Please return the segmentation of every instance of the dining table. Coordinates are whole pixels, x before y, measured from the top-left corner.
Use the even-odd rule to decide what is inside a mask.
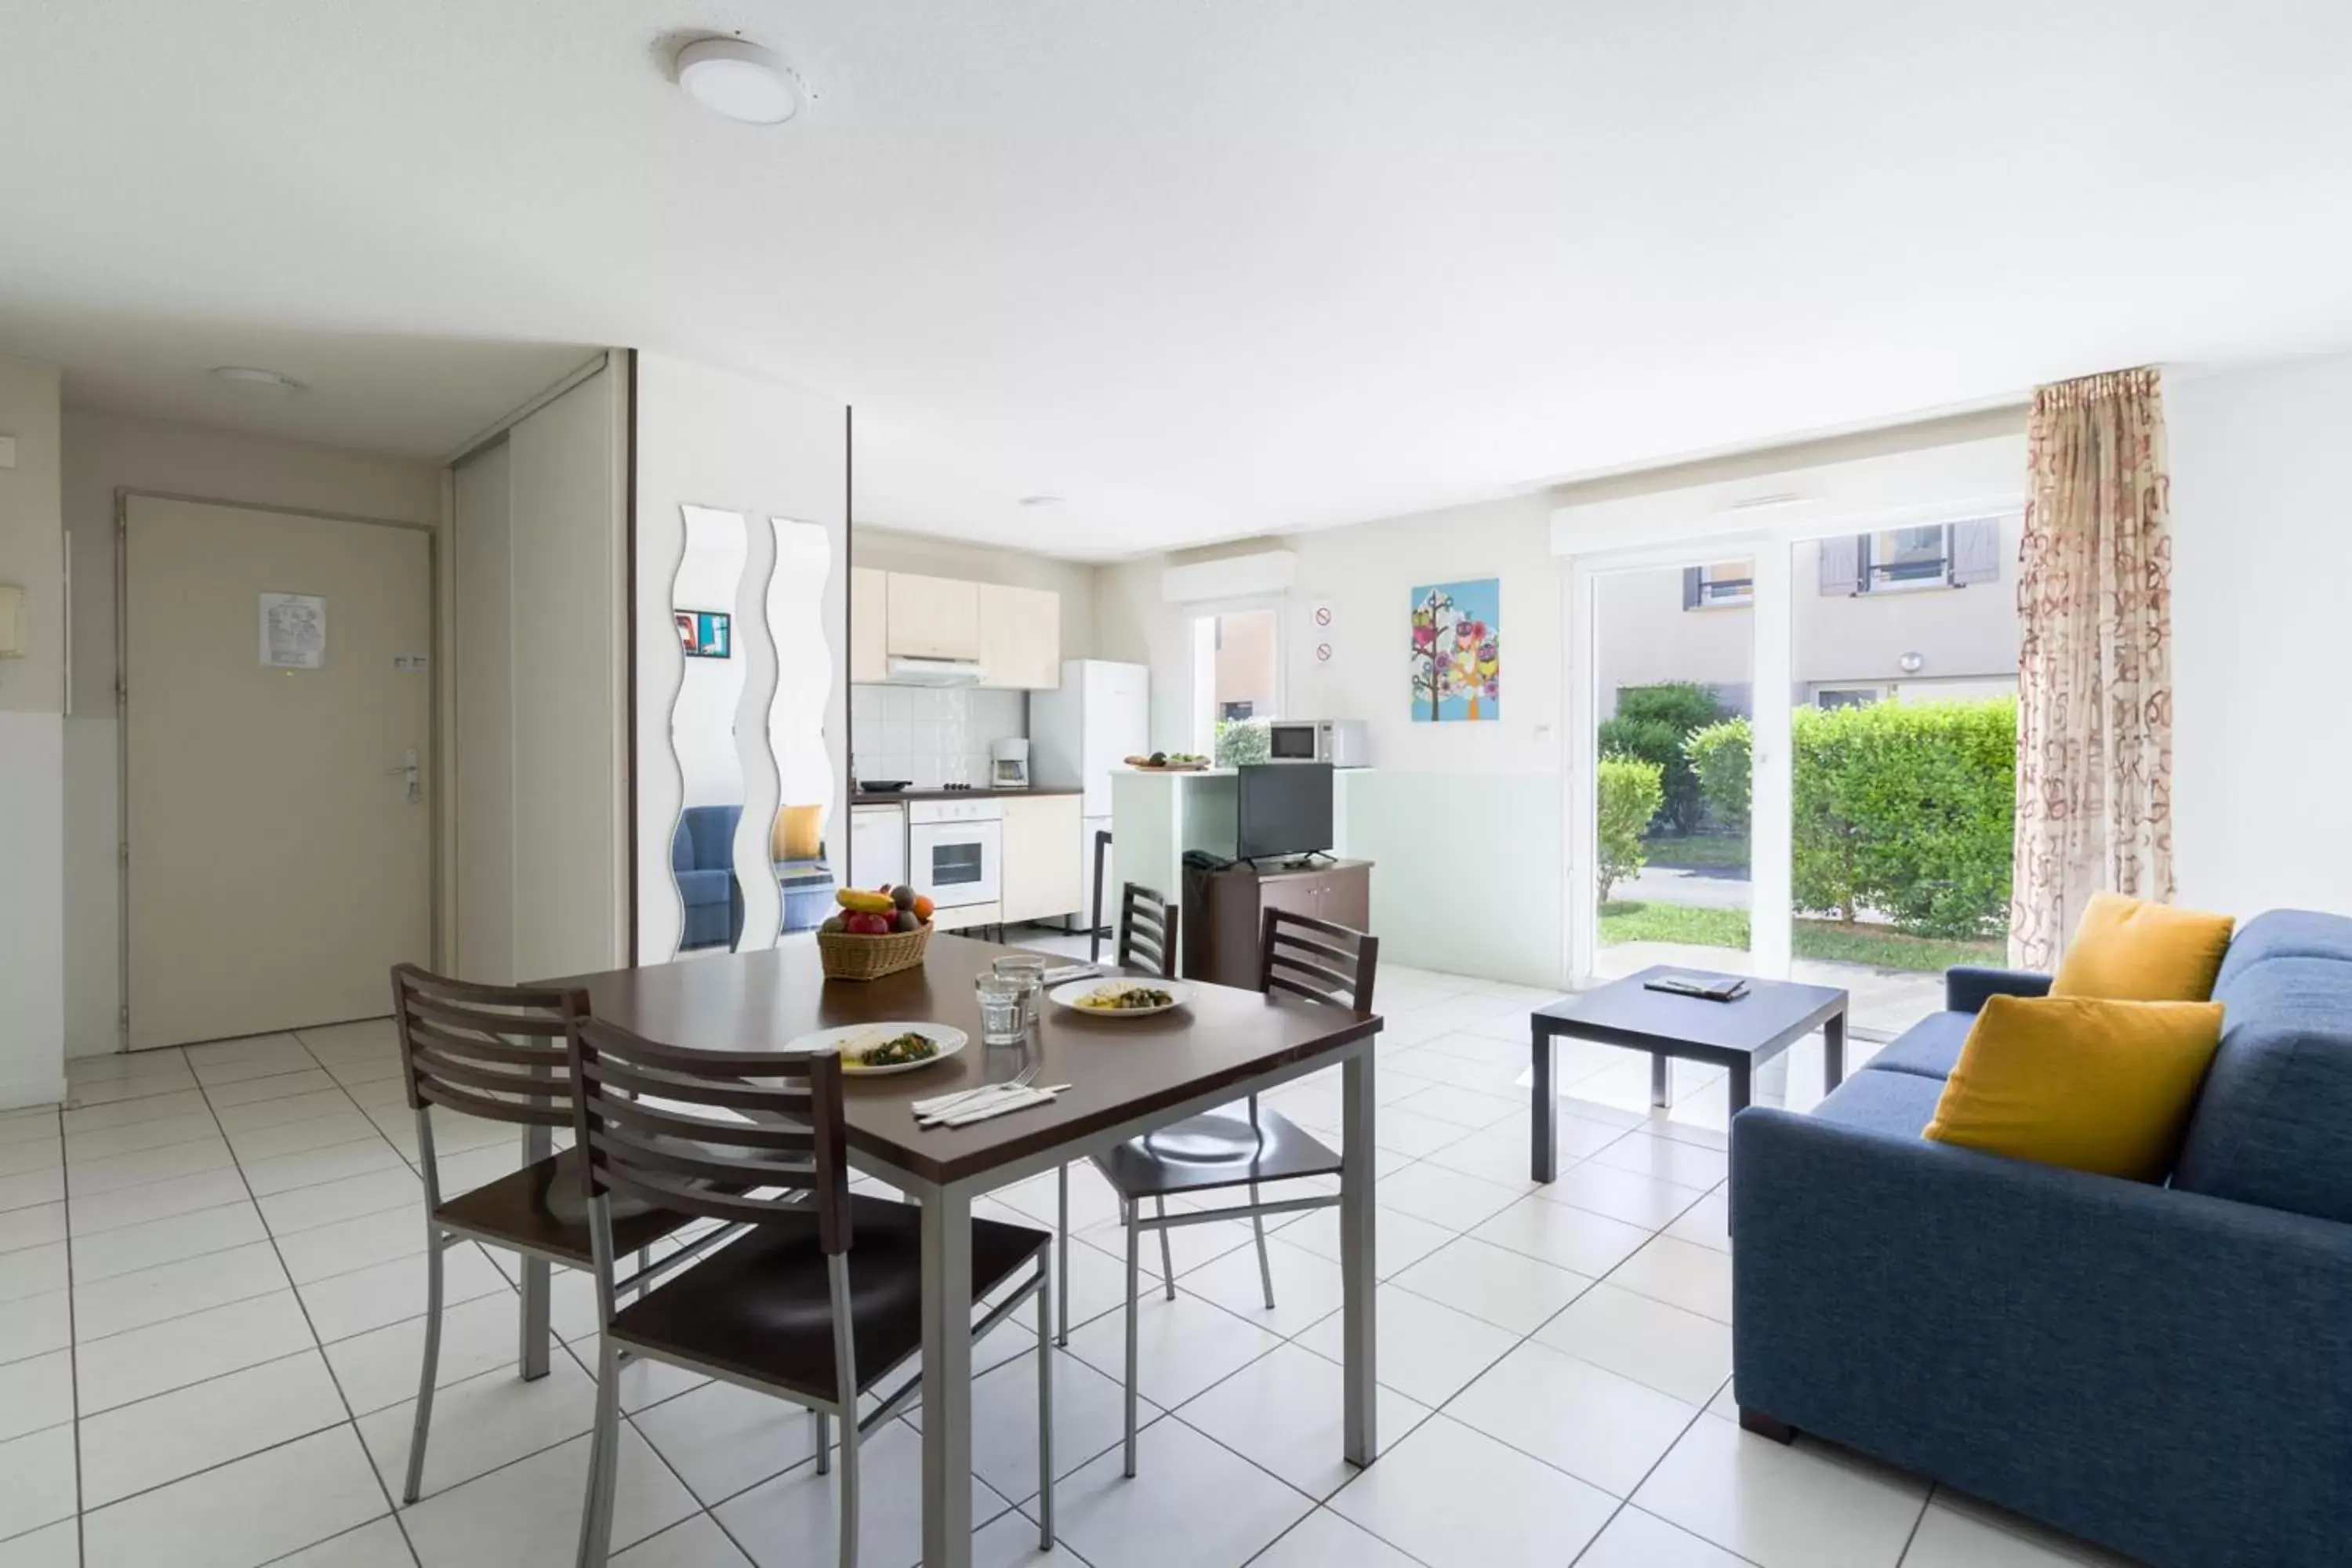
[[[913,1072],[850,1078],[845,1088],[847,1156],[852,1168],[896,1188],[921,1208],[922,1562],[929,1568],[969,1568],[971,1560],[972,1311],[971,1239],[973,1201],[985,1193],[1113,1148],[1158,1128],[1336,1066],[1342,1075],[1340,1259],[1344,1283],[1343,1458],[1363,1467],[1377,1455],[1373,1146],[1376,1016],[1286,996],[1186,980],[1184,1004],[1166,1012],[1118,1017],[1045,1004],[1021,1047],[984,1045],[974,984],[999,957],[1022,950],[942,933],[929,939],[923,963],[866,982],[826,979],[814,942],[541,982],[586,991],[593,1015],[659,1042],[697,1048],[772,1052],[814,1032],[843,1026],[909,1021],[953,1026],[970,1037],[970,1046]],[[919,1126],[911,1102],[1013,1078],[1034,1067],[1037,1086],[1062,1086],[1048,1101],[960,1126]]]

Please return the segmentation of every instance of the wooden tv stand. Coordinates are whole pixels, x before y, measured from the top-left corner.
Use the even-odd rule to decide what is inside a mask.
[[[1364,931],[1370,924],[1370,885],[1372,861],[1325,858],[1313,864],[1254,867],[1241,861],[1220,870],[1187,872],[1183,898],[1183,973],[1188,978],[1247,989],[1259,989],[1263,910],[1273,907]]]

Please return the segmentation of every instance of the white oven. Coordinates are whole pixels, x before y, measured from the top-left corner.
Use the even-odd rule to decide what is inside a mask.
[[[908,881],[942,910],[998,902],[1003,805],[993,798],[917,800],[908,803]]]

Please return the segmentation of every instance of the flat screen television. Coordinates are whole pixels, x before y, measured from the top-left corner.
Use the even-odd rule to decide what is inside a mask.
[[[1251,860],[1329,851],[1333,843],[1333,767],[1327,763],[1285,763],[1241,766],[1238,771],[1236,854],[1239,858]]]

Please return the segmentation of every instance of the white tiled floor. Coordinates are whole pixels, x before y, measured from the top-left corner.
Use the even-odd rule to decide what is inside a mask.
[[[1391,966],[1381,974],[1378,1187],[1382,1461],[1360,1475],[1340,1461],[1337,1229],[1328,1212],[1273,1224],[1277,1309],[1265,1310],[1245,1226],[1177,1230],[1178,1300],[1162,1301],[1150,1250],[1142,1314],[1140,1476],[1124,1480],[1119,1462],[1120,1238],[1108,1190],[1077,1172],[1072,1342],[1056,1371],[1057,1551],[1037,1553],[1031,1334],[1015,1324],[982,1347],[974,1494],[979,1563],[1098,1568],[2031,1568],[2112,1561],[1970,1500],[1807,1440],[1785,1448],[1741,1433],[1732,1420],[1723,1089],[1708,1072],[1678,1073],[1674,1110],[1652,1114],[1643,1064],[1602,1047],[1563,1049],[1562,1180],[1541,1189],[1528,1180],[1524,1016],[1540,993]],[[470,1247],[455,1252],[425,1499],[396,1510],[421,1341],[423,1219],[389,1026],[374,1023],[73,1064],[71,1108],[0,1117],[0,1568],[131,1564],[376,1568],[570,1563],[590,1423],[593,1321],[581,1276],[558,1276],[554,1319],[567,1343],[543,1382],[517,1381],[515,1261]],[[614,1544],[630,1568],[829,1564],[835,1520],[831,1482],[814,1474],[809,1418],[792,1406],[657,1366],[625,1372],[625,1442]],[[870,1439],[863,1545],[873,1568],[910,1568],[916,1555],[919,1410]],[[512,1169],[519,1145],[509,1130],[439,1121],[444,1184],[459,1188]],[[1336,1074],[1267,1097],[1337,1141]],[[1817,1044],[1759,1089],[1805,1107],[1820,1094]],[[998,1218],[1051,1221],[1050,1177],[990,1199]]]

